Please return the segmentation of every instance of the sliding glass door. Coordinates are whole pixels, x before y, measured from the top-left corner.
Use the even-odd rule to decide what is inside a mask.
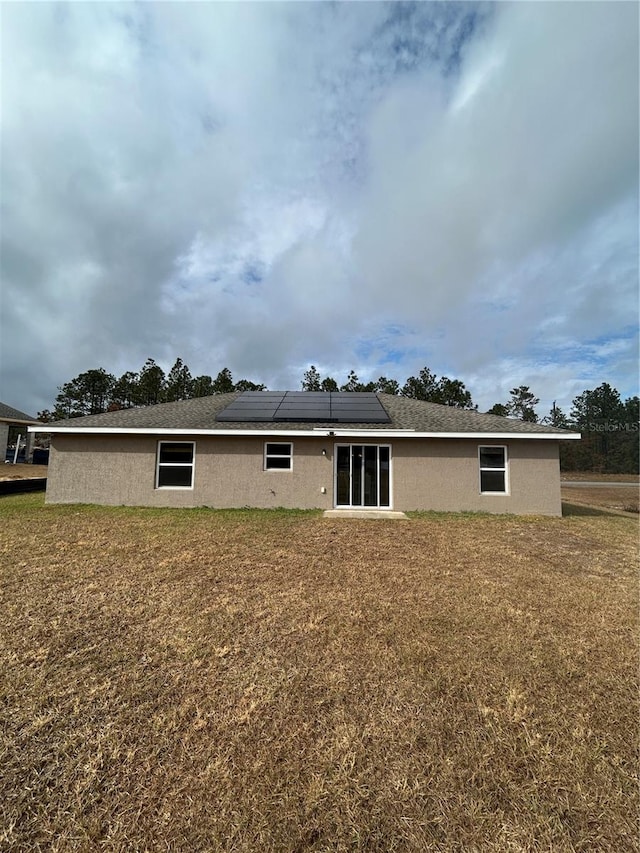
[[[355,445],[337,445],[335,449],[336,481],[335,485],[336,507],[391,507],[390,470],[390,447],[386,445]]]

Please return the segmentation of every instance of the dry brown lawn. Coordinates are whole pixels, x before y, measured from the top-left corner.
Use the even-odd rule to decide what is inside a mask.
[[[638,677],[637,524],[631,519],[592,513],[556,519],[446,515],[414,516],[409,522],[325,520],[317,513],[173,511],[44,506],[40,494],[0,498],[0,848],[4,851],[322,851],[637,851]]]
[[[586,505],[634,513],[639,513],[640,493],[637,485],[617,487],[609,487],[605,486],[587,487],[574,486],[561,488],[562,500],[569,503],[573,502]]]
[[[561,476],[562,483],[571,482],[590,482],[602,484],[594,487],[567,486],[563,485],[561,489],[563,501],[626,512],[638,513],[640,508],[640,474],[606,474],[591,472],[563,472]],[[615,486],[607,488],[606,483],[627,483],[628,487]]]
[[[603,482],[624,482],[632,484],[640,482],[640,475],[636,473],[611,474],[596,472],[577,472],[573,471],[565,472],[561,473],[561,481],[580,481]]]
[[[48,465],[37,465],[25,463],[10,464],[6,463],[0,467],[0,480],[17,479],[43,478],[47,477]]]

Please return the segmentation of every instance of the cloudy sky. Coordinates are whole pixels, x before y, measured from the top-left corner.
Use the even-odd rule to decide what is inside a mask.
[[[151,356],[168,370],[179,355],[195,374],[217,374],[221,367],[275,389],[296,389],[310,363],[343,383],[352,367],[364,381],[383,375],[403,381],[422,367],[464,381],[482,410],[508,398],[511,387],[527,383],[541,399],[540,414],[607,380],[625,397],[638,393],[638,9],[635,2],[466,3],[51,3],[2,3],[1,160],[2,240],[0,400],[31,413],[52,405],[59,385],[87,369],[136,370]]]

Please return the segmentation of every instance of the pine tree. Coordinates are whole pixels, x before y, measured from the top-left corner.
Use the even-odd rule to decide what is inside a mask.
[[[302,391],[311,392],[318,392],[322,390],[321,383],[321,378],[319,373],[315,366],[311,365],[309,369],[305,371],[301,385]]]
[[[188,366],[178,357],[175,363],[168,374],[165,387],[165,400],[169,402],[188,399],[192,396],[193,380]]]

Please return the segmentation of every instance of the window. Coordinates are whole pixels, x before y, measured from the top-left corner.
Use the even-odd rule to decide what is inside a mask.
[[[506,447],[502,446],[480,446],[479,451],[480,493],[507,493],[507,458]]]
[[[265,443],[264,470],[292,470],[292,443]]]
[[[157,472],[157,488],[193,488],[193,482],[195,446],[195,442],[159,442],[158,447]]]

